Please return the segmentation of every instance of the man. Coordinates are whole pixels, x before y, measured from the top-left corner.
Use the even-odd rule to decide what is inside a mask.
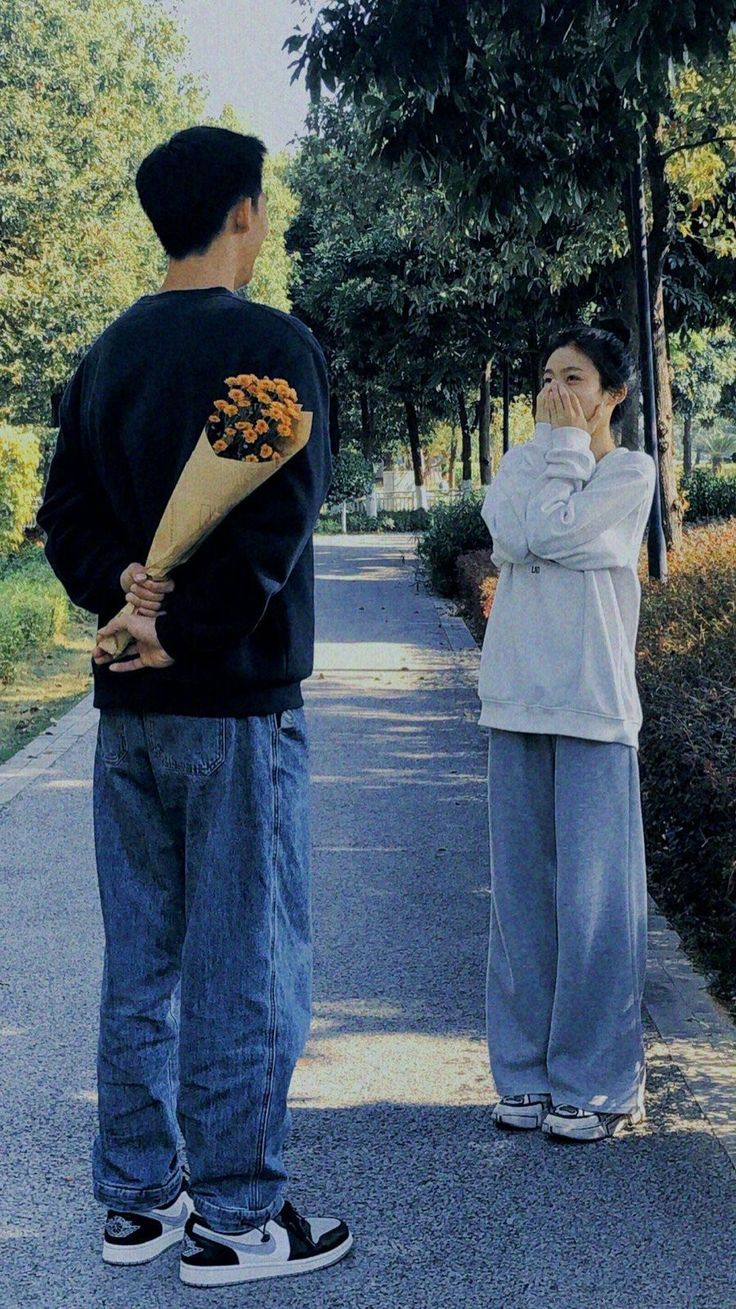
[[[100,615],[105,637],[125,627],[134,639],[123,661],[94,650],[95,703],[101,711],[94,780],[95,841],[106,942],[98,1056],[99,1130],[94,1149],[94,1195],[109,1208],[102,1254],[109,1263],[143,1263],[184,1238],[179,1274],[186,1283],[205,1287],[303,1271],[337,1262],[353,1242],[344,1222],[302,1218],[284,1197],[288,1086],[309,1027],[311,969],[307,735],[300,684],[313,667],[313,528],[330,482],[325,359],[312,333],[296,319],[233,294],[249,281],[269,224],[261,177],[265,149],[259,140],[219,128],[195,127],[175,135],[145,158],[135,180],[141,203],[170,260],[162,290],[140,298],[94,342],[61,400],[59,439],[39,520],[47,535],[46,555],[74,602]],[[141,563],[174,486],[228,377],[244,373],[285,379],[314,420],[308,444],[231,514],[167,583],[149,580]],[[136,613],[110,621],[128,600]]]

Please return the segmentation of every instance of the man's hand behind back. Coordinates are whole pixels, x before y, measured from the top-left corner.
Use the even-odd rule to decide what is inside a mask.
[[[175,583],[169,579],[158,581],[148,578],[145,567],[138,563],[132,563],[121,574],[120,582],[126,601],[134,606],[140,615],[153,618],[160,610],[166,596],[175,590]]]
[[[130,672],[146,668],[163,669],[172,666],[174,661],[161,646],[156,632],[155,617],[145,617],[138,614],[128,614],[113,619],[104,627],[100,629],[97,635],[98,641],[125,631],[133,637],[133,641],[127,648],[124,655],[113,662],[115,657],[102,650],[98,643],[91,656],[97,666],[112,665],[111,672]]]

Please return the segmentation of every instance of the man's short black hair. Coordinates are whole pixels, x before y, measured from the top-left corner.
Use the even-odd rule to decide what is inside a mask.
[[[153,150],[141,163],[136,176],[136,187],[141,204],[167,254],[174,259],[182,259],[191,254],[202,254],[222,230],[228,213],[237,202],[249,196],[256,206],[262,191],[263,162],[267,152],[264,144],[257,138],[218,127],[196,126],[179,132]]]

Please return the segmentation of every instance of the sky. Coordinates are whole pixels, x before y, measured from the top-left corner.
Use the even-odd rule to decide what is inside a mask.
[[[216,115],[225,103],[232,103],[242,117],[247,129],[262,137],[271,153],[279,152],[302,128],[309,101],[302,80],[291,87],[289,63],[293,57],[280,48],[298,24],[304,8],[291,0],[158,0],[162,5],[176,16],[190,43],[188,68],[196,74],[207,73],[210,95],[206,111]]]

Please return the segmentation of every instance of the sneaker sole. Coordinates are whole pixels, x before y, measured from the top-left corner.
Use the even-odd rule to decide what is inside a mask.
[[[103,1241],[103,1261],[108,1264],[120,1266],[130,1266],[146,1264],[157,1258],[167,1250],[173,1246],[181,1243],[184,1233],[184,1227],[161,1234],[159,1238],[140,1246],[119,1246]]]
[[[494,1111],[494,1122],[498,1129],[505,1130],[512,1130],[526,1131],[539,1129],[547,1112],[543,1106],[539,1106],[538,1111],[535,1112],[533,1106],[524,1111],[506,1110],[498,1112]]]
[[[601,1125],[588,1128],[575,1127],[572,1120],[569,1125],[562,1123],[549,1124],[546,1120],[542,1125],[542,1131],[553,1139],[561,1142],[582,1143],[595,1142],[612,1138],[629,1128],[639,1125],[647,1119],[644,1111],[636,1111],[628,1117],[628,1121],[622,1122],[614,1132],[610,1133]]]
[[[352,1233],[343,1244],[324,1254],[304,1259],[293,1260],[284,1264],[273,1264],[267,1267],[250,1266],[211,1268],[180,1263],[180,1279],[186,1285],[203,1288],[214,1287],[295,1275],[319,1270],[330,1266],[341,1260],[353,1246],[354,1240]]]

